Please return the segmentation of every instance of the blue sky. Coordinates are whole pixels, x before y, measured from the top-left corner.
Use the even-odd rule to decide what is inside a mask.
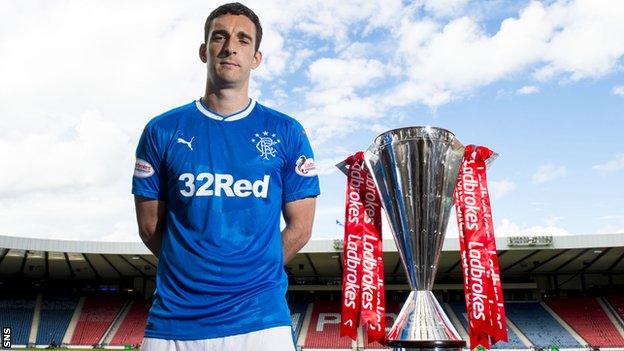
[[[543,234],[624,233],[624,191],[621,182],[624,177],[624,77],[622,70],[624,19],[624,4],[611,1],[485,1],[451,0],[403,2],[399,1],[279,1],[246,1],[260,16],[264,29],[262,66],[252,74],[251,96],[302,121],[311,139],[321,174],[322,194],[319,198],[313,239],[341,237],[341,228],[334,223],[343,217],[345,177],[332,166],[349,154],[366,148],[378,133],[401,126],[428,125],[448,128],[464,143],[486,145],[501,154],[489,172],[496,235]],[[3,4],[3,19],[0,23],[0,157],[6,171],[0,172],[0,226],[2,234],[65,239],[138,241],[129,186],[135,147],[144,124],[152,117],[201,96],[206,72],[197,55],[206,15],[220,2],[124,1],[71,1],[57,2],[13,1]],[[456,235],[455,221],[452,217],[448,235]]]

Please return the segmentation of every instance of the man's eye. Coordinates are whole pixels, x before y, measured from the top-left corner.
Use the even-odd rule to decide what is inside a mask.
[[[241,39],[240,42],[244,44],[249,44],[249,41],[245,39]]]
[[[213,35],[213,40],[217,41],[225,39],[224,38],[224,36],[220,35],[215,35],[214,37]]]

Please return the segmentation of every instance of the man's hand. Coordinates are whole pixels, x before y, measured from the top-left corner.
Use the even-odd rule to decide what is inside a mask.
[[[282,239],[284,259],[284,264],[291,260],[302,247],[307,243],[311,236],[312,229],[315,210],[316,198],[312,197],[290,202],[285,204],[283,210],[283,214],[286,226],[282,233]]]
[[[158,258],[160,253],[162,236],[165,226],[165,202],[163,201],[150,199],[138,196],[135,196],[135,205],[137,221],[139,230],[139,234],[142,240],[151,252]]]

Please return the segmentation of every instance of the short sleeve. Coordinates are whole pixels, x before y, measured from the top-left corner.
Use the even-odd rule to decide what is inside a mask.
[[[162,148],[159,144],[159,139],[154,129],[154,127],[148,124],[143,131],[136,150],[136,156],[135,167],[132,182],[132,194],[146,198],[164,200],[166,192],[163,185],[164,183],[163,175],[161,174],[163,155]]]
[[[320,195],[319,179],[317,173],[314,157],[308,138],[302,126],[297,123],[291,127],[288,135],[287,160],[283,172],[283,203],[287,203],[308,197],[314,197]]]

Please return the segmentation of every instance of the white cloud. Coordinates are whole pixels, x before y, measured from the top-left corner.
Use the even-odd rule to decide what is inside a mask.
[[[494,198],[500,198],[511,192],[512,192],[516,189],[516,185],[513,181],[506,179],[498,181],[493,181],[491,179],[488,183],[488,187],[490,192]]]
[[[83,113],[75,125],[59,125],[45,133],[34,133],[23,135],[15,133],[0,139],[0,157],[12,172],[0,172],[0,196],[15,198],[30,193],[49,193],[70,192],[92,187],[98,188],[112,184],[125,176],[129,180],[133,162],[133,155],[130,151],[133,147],[134,140],[115,123],[104,119],[96,110]]]
[[[485,32],[481,23],[471,17],[458,17],[445,24],[438,20],[404,17],[398,32],[400,36],[399,59],[407,65],[409,84],[428,94],[417,93],[405,97],[411,99],[402,103],[418,102],[433,107],[452,101],[481,86],[505,79],[523,71],[532,70],[536,78],[545,80],[559,77],[573,81],[586,78],[600,77],[616,69],[618,60],[624,55],[624,39],[611,33],[624,32],[624,5],[605,1],[571,1],[548,4],[532,2],[515,17],[506,19],[501,22],[499,31],[491,35]],[[440,92],[449,97],[440,100]]]
[[[310,65],[308,71],[310,81],[315,84],[317,89],[329,89],[339,87],[347,87],[353,89],[373,84],[374,80],[386,76],[384,64],[377,60],[321,58]]]
[[[542,226],[536,225],[526,226],[521,226],[512,222],[508,218],[503,218],[498,225],[495,226],[496,235],[505,237],[512,236],[529,236],[552,235],[552,236],[569,235],[569,231],[563,228],[556,226],[550,218],[547,222],[552,222]]]
[[[612,89],[612,93],[615,95],[624,96],[624,86],[616,86]]]
[[[614,172],[619,170],[624,169],[624,154],[620,154],[618,155],[617,155],[611,160],[607,162],[602,164],[594,165],[592,168],[599,171],[604,172]]]
[[[528,86],[524,86],[516,91],[517,94],[524,95],[528,95],[532,94],[537,93],[540,91],[540,88],[536,86],[532,86],[526,85]]]
[[[425,10],[435,16],[443,18],[456,16],[462,13],[468,3],[468,0],[424,0],[424,6]]]
[[[562,165],[546,164],[545,165],[541,165],[533,175],[532,178],[533,183],[542,183],[566,176],[567,174],[567,170],[565,166]]]

